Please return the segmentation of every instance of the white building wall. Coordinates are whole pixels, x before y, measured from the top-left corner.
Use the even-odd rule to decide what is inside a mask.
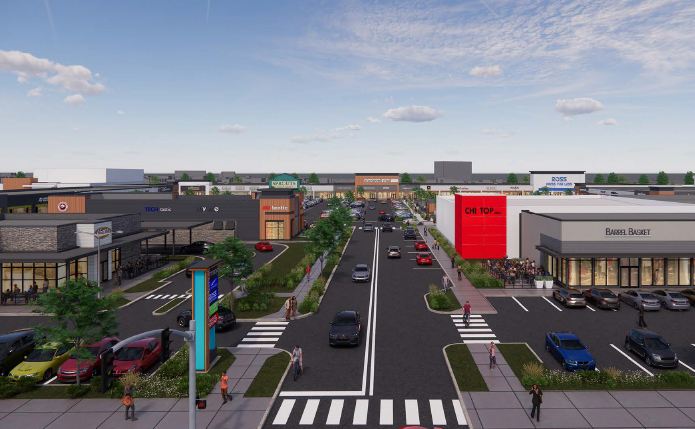
[[[436,228],[448,239],[451,244],[455,246],[455,196],[437,196],[436,201],[436,211],[435,209],[437,223]]]
[[[93,185],[141,184],[144,184],[144,169],[119,169],[97,168],[67,169],[68,168],[39,168],[34,170],[33,177],[37,178],[39,182],[54,183],[63,183]]]

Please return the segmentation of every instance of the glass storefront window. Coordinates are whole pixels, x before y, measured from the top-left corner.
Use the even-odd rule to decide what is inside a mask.
[[[568,285],[573,286],[579,286],[580,261],[575,258],[569,258],[569,267],[568,271],[569,279]]]
[[[35,281],[40,291],[43,284],[44,279],[48,279],[50,288],[55,288],[57,284],[56,275],[57,273],[56,268],[57,264],[53,263],[2,263],[2,289],[5,293],[7,290],[14,291],[16,285],[20,292],[28,292]]]
[[[580,262],[580,282],[581,286],[592,286],[592,263],[590,258],[582,258]]]
[[[664,258],[655,258],[651,261],[653,261],[653,280],[652,285],[659,286],[664,285]]]
[[[607,277],[606,264],[606,259],[602,258],[600,259],[595,259],[594,265],[594,269],[595,285],[600,286],[606,286]]]
[[[285,235],[284,226],[284,221],[267,221],[265,226],[266,230],[266,239],[270,240],[275,239],[284,239],[284,233]]]
[[[606,258],[607,270],[607,286],[618,286],[619,270],[619,263],[618,258]]]
[[[560,268],[560,279],[562,283],[567,284],[567,279],[566,264],[567,260],[565,258],[561,258],[560,260],[559,258]]]
[[[666,268],[667,274],[667,285],[678,285],[678,259],[667,259],[667,264]]]
[[[679,263],[679,285],[684,286],[690,286],[690,258],[680,258]]]
[[[652,285],[653,275],[652,260],[648,258],[643,258],[641,268],[641,285],[646,286]]]

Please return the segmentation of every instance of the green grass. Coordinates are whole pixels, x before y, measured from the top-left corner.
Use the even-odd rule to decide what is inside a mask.
[[[325,267],[322,270],[322,275],[326,280],[329,278],[332,271],[335,266],[336,265],[327,262]]]
[[[120,307],[130,302],[131,301],[127,299],[122,297],[119,297],[115,302],[115,306],[118,307]]]
[[[221,371],[227,371],[236,359],[234,355],[225,348],[218,348],[217,353],[220,358],[217,362],[213,368],[208,371],[208,374],[216,375],[221,376]]]
[[[271,278],[279,277],[283,277],[289,273],[301,260],[305,255],[305,248],[310,243],[287,243],[288,249],[286,250],[272,262],[272,266],[270,271],[267,276]]]
[[[459,391],[488,391],[487,386],[467,346],[463,344],[456,344],[447,347],[445,351],[458,386]]]
[[[538,359],[526,344],[497,344],[497,348],[504,357],[504,359],[520,381],[522,377],[522,368],[524,364],[531,362],[540,363]]]
[[[153,277],[146,280],[124,291],[126,293],[146,292],[154,290],[163,285],[163,283],[158,279]]]
[[[281,352],[272,356],[265,361],[260,370],[244,395],[244,397],[272,397],[286,370],[290,357],[286,352]]]
[[[234,310],[238,319],[256,319],[276,312],[283,308],[284,304],[287,299],[286,297],[272,297],[268,310],[256,310],[240,311],[236,309]]]
[[[186,298],[177,298],[172,300],[163,306],[155,310],[154,312],[158,314],[164,313],[182,303],[185,299]]]

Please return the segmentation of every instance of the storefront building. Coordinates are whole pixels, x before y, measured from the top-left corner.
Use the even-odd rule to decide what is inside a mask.
[[[399,198],[399,183],[400,181],[398,173],[355,173],[354,194],[359,197],[382,200]],[[362,194],[359,191],[365,190]]]
[[[292,189],[280,189],[271,188],[261,190],[259,194],[260,208],[260,240],[288,240],[300,233],[304,227],[302,202],[303,204],[303,195]]]

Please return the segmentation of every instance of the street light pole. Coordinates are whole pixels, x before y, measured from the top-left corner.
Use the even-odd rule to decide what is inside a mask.
[[[194,318],[189,321],[189,333],[191,337],[189,340],[189,399],[188,403],[189,407],[189,429],[196,429],[196,398],[197,400],[196,391],[196,363],[195,324],[196,322]]]

